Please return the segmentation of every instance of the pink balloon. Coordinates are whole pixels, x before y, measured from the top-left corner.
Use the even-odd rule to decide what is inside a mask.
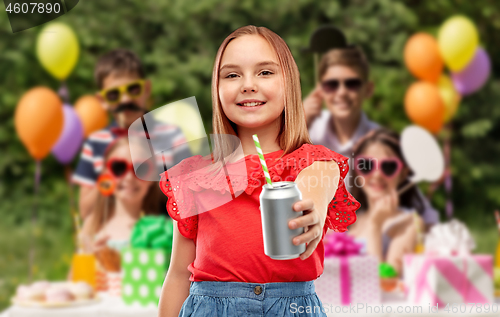
[[[461,71],[456,73],[452,73],[451,77],[453,82],[454,86],[459,94],[463,96],[470,94],[480,89],[486,82],[489,76],[491,68],[491,63],[488,55],[484,48],[478,47],[473,58],[465,68]]]

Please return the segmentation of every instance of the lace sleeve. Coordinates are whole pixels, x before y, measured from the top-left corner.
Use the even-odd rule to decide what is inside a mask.
[[[337,190],[333,199],[329,204],[325,223],[329,229],[339,232],[343,232],[347,231],[347,227],[356,221],[356,210],[360,208],[360,203],[352,196],[346,188],[344,180],[349,170],[348,159],[344,157],[346,160],[336,160],[340,170],[340,177]]]
[[[184,193],[181,190],[180,184],[173,185],[168,177],[168,172],[161,173],[161,178],[159,184],[161,190],[168,197],[166,208],[171,218],[177,221],[179,230],[182,235],[187,238],[192,239],[196,242],[197,231],[198,227],[198,216],[195,210],[193,210],[195,207],[192,198],[189,194],[189,189],[186,189]]]
[[[315,145],[305,144],[300,148],[283,158],[286,165],[290,169],[291,175],[295,177],[305,168],[317,161],[329,161],[333,160],[339,165],[340,175],[336,192],[330,204],[329,202],[325,224],[328,228],[338,232],[343,232],[347,231],[347,227],[356,221],[356,210],[360,207],[360,203],[347,191],[344,180],[349,170],[348,158],[343,156],[320,145]]]

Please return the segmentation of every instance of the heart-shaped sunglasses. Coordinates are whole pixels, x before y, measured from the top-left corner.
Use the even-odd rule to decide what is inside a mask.
[[[402,170],[403,166],[402,161],[398,158],[394,158],[378,159],[373,157],[363,156],[359,156],[354,159],[355,168],[361,175],[368,176],[376,170],[380,170],[383,176],[390,179],[396,176]]]
[[[111,158],[107,161],[106,165],[111,175],[116,178],[121,178],[125,176],[127,172],[131,171],[135,175],[140,179],[147,179],[154,171],[154,166],[148,161],[141,163],[135,164],[124,159],[116,158]],[[134,171],[134,165],[138,168]]]

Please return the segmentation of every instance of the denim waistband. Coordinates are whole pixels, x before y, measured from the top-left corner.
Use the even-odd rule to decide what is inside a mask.
[[[314,281],[298,282],[261,283],[229,282],[203,281],[201,282],[191,282],[190,289],[190,294],[195,295],[199,295],[225,297],[242,297],[260,299],[267,297],[286,297],[303,296],[315,294]]]

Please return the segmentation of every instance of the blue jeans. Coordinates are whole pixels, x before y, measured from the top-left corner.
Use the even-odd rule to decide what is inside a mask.
[[[205,281],[203,282],[192,282],[190,286],[190,294],[183,304],[179,317],[203,317],[264,316],[273,317],[278,316],[282,317],[295,316],[326,316],[321,302],[316,294],[313,281],[302,282],[268,283],[263,284],[238,282],[219,282]]]

